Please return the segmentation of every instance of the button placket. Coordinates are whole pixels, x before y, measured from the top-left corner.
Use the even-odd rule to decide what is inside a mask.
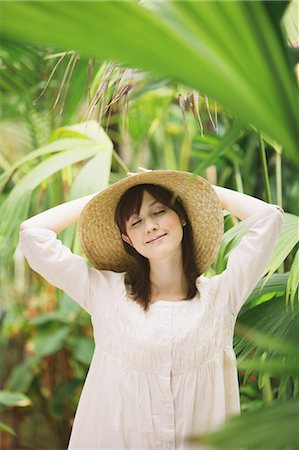
[[[161,310],[160,323],[162,326],[163,332],[161,335],[161,344],[162,350],[161,355],[162,359],[161,363],[160,376],[162,391],[161,399],[160,400],[163,411],[161,411],[162,417],[161,430],[162,450],[175,450],[175,424],[174,403],[171,382],[171,376],[173,361],[173,312],[168,308]]]
[[[169,336],[169,367],[168,365],[169,373],[168,373],[169,377],[167,381],[167,389],[166,394],[164,398],[164,411],[165,423],[167,432],[165,433],[164,440],[164,448],[168,450],[175,450],[175,423],[174,402],[171,383],[171,374],[172,370],[173,358],[172,352],[173,338],[173,315],[172,313],[168,316]]]
[[[172,439],[171,441],[169,440],[165,442],[165,444],[164,448],[166,448],[168,450],[175,450],[175,443]]]

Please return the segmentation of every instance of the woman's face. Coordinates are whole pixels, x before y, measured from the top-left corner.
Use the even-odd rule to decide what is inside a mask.
[[[122,234],[123,240],[133,246],[137,252],[150,260],[162,258],[166,256],[170,256],[175,254],[181,250],[181,244],[183,236],[183,232],[182,225],[186,225],[181,220],[177,213],[164,205],[153,197],[150,193],[144,190],[142,202],[139,214],[133,213],[126,223],[126,234]]]

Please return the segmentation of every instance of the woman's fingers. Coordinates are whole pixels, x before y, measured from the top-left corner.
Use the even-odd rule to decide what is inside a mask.
[[[133,172],[127,172],[127,176],[130,177],[128,176],[133,176],[139,173],[142,173],[146,172],[151,171],[150,169],[146,169],[142,167],[138,167],[137,170],[138,172],[137,173]]]

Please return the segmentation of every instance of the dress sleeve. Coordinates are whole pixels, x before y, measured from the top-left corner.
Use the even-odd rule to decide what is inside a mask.
[[[97,270],[88,266],[84,258],[75,254],[58,239],[56,233],[52,230],[41,228],[31,228],[20,231],[20,235],[19,246],[29,265],[32,269],[38,273],[50,283],[64,291],[91,315],[95,306],[95,302],[99,303],[104,301],[106,291],[111,292],[111,289],[113,280],[111,276],[113,272]]]
[[[239,243],[231,252],[229,256],[226,270],[217,278],[218,289],[224,289],[228,295],[229,306],[233,314],[237,315],[246,300],[258,282],[261,278],[275,248],[283,222],[283,209],[276,205],[267,205],[269,206],[266,210],[250,216],[242,222],[248,230]]]

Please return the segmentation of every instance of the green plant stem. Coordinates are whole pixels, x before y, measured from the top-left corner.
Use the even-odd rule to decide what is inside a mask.
[[[239,165],[236,161],[233,161],[234,168],[235,172],[235,176],[236,184],[238,192],[244,193],[242,178]]]
[[[263,377],[263,395],[264,401],[266,405],[271,405],[273,400],[273,396],[272,391],[270,376],[265,374]]]
[[[276,201],[278,205],[282,207],[282,180],[281,161],[281,149],[276,149],[275,167],[276,169],[276,193],[277,191],[276,197]]]
[[[187,137],[186,136],[183,140],[181,148],[180,159],[180,170],[188,170],[190,160],[191,152],[191,146],[190,139]]]
[[[282,207],[282,180],[281,159],[281,154],[282,150],[281,146],[276,146],[275,149],[275,163],[276,183],[276,204]],[[278,273],[284,273],[284,263],[283,263],[277,268]]]
[[[120,157],[116,151],[114,149],[112,154],[113,156],[113,157],[119,165],[121,168],[125,173],[126,174],[130,171],[129,169],[124,162]]]
[[[266,194],[266,198],[269,203],[272,203],[272,200],[270,188],[269,177],[267,165],[266,154],[263,140],[260,132],[259,135],[259,144],[260,154],[262,165],[262,169],[265,187]]]

